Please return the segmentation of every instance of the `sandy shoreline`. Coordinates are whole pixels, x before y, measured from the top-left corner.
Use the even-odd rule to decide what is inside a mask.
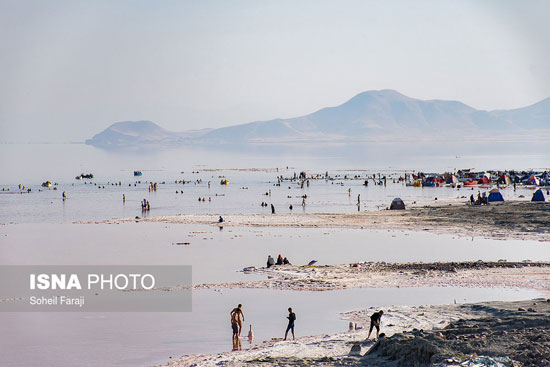
[[[209,355],[186,355],[177,360],[169,362],[167,366],[307,366],[426,366],[451,359],[455,361],[452,365],[478,356],[505,357],[511,360],[514,366],[549,366],[550,346],[550,300],[538,299],[518,302],[490,302],[486,303],[420,306],[399,306],[386,308],[381,331],[386,335],[377,346],[373,339],[366,341],[368,318],[376,309],[372,308],[344,313],[343,318],[364,326],[361,330],[348,331],[333,335],[320,335],[299,338],[295,341],[285,341],[274,339],[252,346],[246,350]],[[352,345],[360,345],[359,355],[349,355]]]
[[[411,206],[406,210],[395,210],[366,211],[354,213],[298,213],[269,215],[263,214],[186,214],[143,218],[111,219],[113,220],[76,222],[80,224],[115,224],[129,222],[156,222],[178,224],[198,224],[219,226],[218,219],[220,215],[225,219],[223,226],[279,227],[296,228],[344,228],[386,230],[428,231],[440,234],[451,234],[461,236],[495,239],[510,239],[550,241],[550,204],[545,202],[511,201],[485,206],[470,206],[463,203],[450,202],[425,205]]]
[[[314,266],[316,267],[284,265],[268,268],[248,268],[247,273],[266,275],[268,279],[262,280],[195,285],[193,289],[254,288],[305,291],[323,291],[352,288],[442,287],[506,288],[534,289],[550,293],[550,262],[480,262],[414,263],[366,263]]]

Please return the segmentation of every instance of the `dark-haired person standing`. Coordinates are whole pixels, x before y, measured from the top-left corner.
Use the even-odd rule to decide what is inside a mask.
[[[287,316],[288,321],[289,320],[287,328],[285,332],[285,335],[284,340],[287,340],[288,331],[291,330],[292,332],[293,341],[295,338],[294,327],[295,319],[296,321],[296,316],[291,307],[288,308],[289,316]]]
[[[376,312],[371,315],[371,321],[369,331],[367,338],[368,340],[374,327],[376,327],[376,337],[378,338],[379,335],[381,318],[383,314],[383,310],[379,310],[381,311]]]
[[[240,304],[230,312],[232,328],[235,335],[235,328],[237,328],[237,336],[240,337],[242,329],[242,322],[245,320],[243,311],[242,310],[242,305]]]

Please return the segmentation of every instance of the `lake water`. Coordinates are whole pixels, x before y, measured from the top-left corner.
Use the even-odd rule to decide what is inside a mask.
[[[243,335],[252,323],[255,335],[254,343],[284,335],[288,305],[292,305],[297,315],[296,336],[342,332],[347,330],[348,322],[339,318],[339,312],[354,310],[376,305],[385,308],[395,305],[444,304],[456,302],[472,302],[494,300],[518,300],[539,297],[540,293],[533,291],[506,289],[447,288],[352,289],[343,291],[317,292],[301,292],[245,289],[225,290],[221,293],[210,290],[195,291],[193,295],[193,313],[0,313],[2,328],[0,335],[0,359],[3,365],[16,366],[28,366],[39,362],[40,366],[144,366],[169,362],[169,356],[178,357],[190,353],[208,353],[231,351],[232,347],[229,311],[242,302],[246,319]],[[243,337],[242,346],[246,349],[249,344],[247,339]]]
[[[292,305],[299,314],[298,335],[312,335],[345,331],[348,323],[339,317],[340,312],[374,306],[433,304],[498,300],[518,300],[543,296],[540,292],[509,289],[429,288],[354,289],[324,292],[301,292],[258,289],[204,290],[193,291],[193,313],[1,313],[0,359],[9,365],[24,366],[39,358],[43,366],[72,365],[94,366],[101,365],[134,366],[167,362],[170,355],[176,357],[189,353],[207,353],[228,351],[232,348],[228,318],[228,310],[243,302],[246,315],[246,325],[253,323],[257,342],[280,336],[283,331],[287,307]],[[501,241],[438,235],[427,233],[335,229],[331,230],[285,228],[226,228],[220,232],[217,227],[201,225],[168,225],[160,223],[130,223],[115,225],[42,224],[0,225],[0,264],[184,264],[193,266],[193,283],[251,280],[259,278],[238,271],[247,266],[263,266],[267,254],[283,253],[296,264],[303,264],[314,258],[322,264],[335,264],[359,261],[397,261],[496,260],[501,258],[511,260],[550,260],[550,245],[534,241]],[[191,241],[190,246],[174,246],[174,241]]]
[[[367,176],[378,172],[396,178],[403,174],[405,170],[421,169],[430,172],[441,172],[458,168],[481,166],[487,168],[534,168],[550,164],[550,153],[546,147],[533,154],[536,145],[518,155],[500,155],[453,157],[437,151],[444,148],[435,144],[424,148],[407,145],[376,145],[359,148],[345,147],[300,151],[260,148],[243,152],[206,150],[196,151],[182,149],[158,151],[116,152],[106,151],[82,144],[15,145],[5,144],[0,146],[1,167],[0,188],[8,191],[0,191],[0,223],[53,223],[135,217],[142,215],[140,203],[145,197],[151,204],[151,210],[147,215],[156,216],[183,213],[269,213],[271,208],[259,206],[262,201],[273,203],[277,211],[287,213],[292,203],[295,212],[346,212],[357,211],[357,195],[361,196],[361,211],[387,207],[393,198],[400,197],[407,203],[415,202],[432,202],[437,199],[470,197],[472,189],[434,188],[414,188],[388,180],[386,186],[374,185],[372,180],[367,188],[362,183]],[[336,180],[312,180],[309,187],[300,188],[298,183],[285,182],[276,187],[277,176],[291,177],[303,170],[312,173],[328,174]],[[516,192],[510,188],[502,190],[505,199],[531,197],[533,189],[519,188]],[[92,172],[95,179],[78,181],[74,179],[77,174]],[[156,192],[148,192],[149,182],[161,182]],[[49,188],[41,188],[41,183],[48,180],[59,184]],[[20,185],[33,189],[31,193],[18,194]],[[220,185],[221,176],[230,180],[230,185]],[[301,208],[303,194],[308,196],[306,208]],[[141,170],[144,176],[134,177],[133,170]],[[344,175],[361,177],[355,180],[344,180]],[[234,169],[262,169],[259,171],[239,171]],[[68,196],[66,201],[60,200],[63,192]],[[192,181],[186,184],[176,183],[182,180]],[[205,198],[206,202],[199,202],[198,198]]]
[[[537,260],[550,260],[550,245],[532,241],[501,241],[398,231],[394,232],[353,229],[232,228],[154,223],[130,223],[115,225],[71,224],[75,221],[100,220],[141,215],[139,201],[146,197],[152,204],[150,216],[184,213],[264,213],[270,210],[259,206],[262,201],[273,203],[279,212],[287,212],[290,203],[301,213],[301,195],[308,194],[306,212],[356,212],[357,193],[361,195],[362,211],[388,205],[396,195],[409,202],[468,196],[472,190],[444,188],[413,188],[389,181],[387,186],[362,186],[362,180],[311,181],[310,187],[300,188],[295,184],[274,185],[277,175],[290,176],[297,172],[361,175],[378,172],[400,174],[405,170],[443,171],[458,168],[539,168],[549,164],[550,153],[545,145],[494,144],[490,147],[440,142],[421,147],[409,144],[370,144],[362,147],[340,146],[288,148],[248,147],[245,151],[233,149],[179,149],[175,150],[110,152],[80,144],[0,145],[0,187],[10,191],[0,192],[0,223],[17,223],[0,226],[0,264],[91,264],[95,265],[160,264],[193,265],[193,284],[259,279],[239,271],[248,266],[263,266],[268,255],[282,254],[298,265],[316,259],[321,264],[335,264],[362,261],[384,261]],[[539,292],[507,289],[389,288],[318,292],[302,292],[244,289],[194,291],[192,313],[1,313],[0,360],[3,365],[24,366],[38,362],[44,366],[73,365],[91,366],[104,365],[133,366],[167,362],[169,356],[226,351],[231,349],[228,311],[238,303],[244,303],[248,322],[253,322],[257,341],[282,336],[287,306],[293,305],[299,315],[298,335],[306,335],[346,331],[347,323],[339,318],[339,313],[371,306],[426,304],[523,299],[540,296]],[[532,191],[527,189],[504,189],[504,198],[530,197]],[[95,175],[92,185],[74,179],[75,175],[90,172]],[[166,182],[155,192],[149,192],[145,181]],[[47,180],[58,183],[57,190],[40,188],[40,183]],[[33,189],[30,194],[14,194],[20,183]],[[142,183],[136,183],[133,170],[143,170]],[[178,184],[173,182],[182,179],[194,181],[202,178],[202,183]],[[219,185],[220,176],[228,177],[230,185]],[[258,171],[237,171],[230,168],[262,168]],[[190,246],[175,246],[174,242],[190,242]],[[60,198],[64,190],[68,198],[64,203]],[[198,197],[206,197],[206,202],[198,202]],[[108,184],[121,181],[121,187]],[[261,195],[271,190],[271,196]]]

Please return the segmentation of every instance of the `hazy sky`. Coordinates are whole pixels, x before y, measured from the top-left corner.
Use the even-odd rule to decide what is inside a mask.
[[[0,141],[78,141],[90,137],[116,121],[146,119],[176,131],[303,115],[327,106],[338,105],[360,92],[373,89],[395,89],[409,96],[424,99],[456,99],[480,109],[517,108],[550,96],[550,1],[341,1],[204,1],[42,1],[0,0]]]

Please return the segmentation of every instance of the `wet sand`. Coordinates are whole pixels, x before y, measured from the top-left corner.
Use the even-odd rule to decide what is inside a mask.
[[[336,265],[311,266],[276,265],[270,268],[252,268],[246,269],[245,273],[266,275],[268,279],[261,280],[195,285],[194,289],[251,288],[260,288],[303,291],[323,291],[352,288],[443,287],[506,288],[534,289],[550,293],[550,262],[478,262],[414,263],[363,263]]]
[[[115,219],[98,222],[77,222],[81,223],[102,223],[113,224],[134,221],[171,223],[176,224],[201,224],[231,226],[311,228],[353,228],[393,230],[428,231],[440,234],[452,234],[462,236],[495,239],[518,239],[544,241],[550,241],[550,204],[546,202],[512,201],[484,206],[472,206],[452,201],[425,205],[409,206],[407,210],[392,210],[366,211],[354,213],[317,213],[313,214],[303,213],[279,214],[272,215],[260,214],[185,214],[144,218]],[[223,224],[217,223],[220,215],[225,219]]]
[[[298,338],[294,341],[271,340],[258,345],[250,350],[223,353],[214,355],[187,355],[178,360],[169,362],[168,366],[300,366],[428,366],[434,363],[447,361],[451,365],[480,356],[507,357],[511,359],[514,366],[549,366],[550,344],[550,300],[538,299],[518,302],[491,302],[474,304],[425,306],[402,306],[387,308],[382,319],[381,331],[386,335],[378,344],[372,338],[366,341],[369,316],[377,309],[372,308],[343,313],[345,319],[364,327],[360,330],[355,330],[333,335],[322,335]],[[352,345],[357,345],[361,348],[357,355],[349,355]]]

